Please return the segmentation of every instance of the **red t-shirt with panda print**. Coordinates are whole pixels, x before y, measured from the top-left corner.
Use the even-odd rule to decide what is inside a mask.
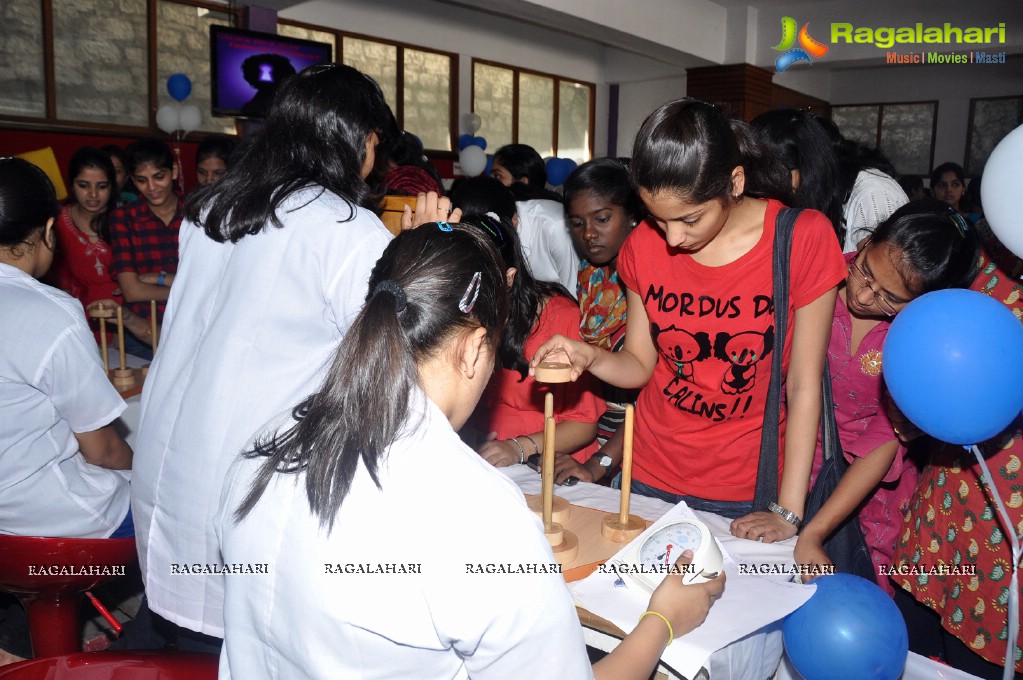
[[[640,297],[650,322],[650,331],[660,357],[651,378],[638,397],[634,439],[633,479],[672,493],[726,501],[749,501],[754,495],[764,413],[771,370],[772,353],[778,350],[774,342],[772,259],[776,217],[784,205],[771,199],[767,204],[762,238],[751,250],[733,262],[715,268],[702,265],[687,254],[669,247],[660,229],[646,221],[631,232],[618,257],[618,272],[625,286]],[[795,310],[809,304],[843,280],[848,272],[831,222],[818,211],[803,210],[793,232],[788,325],[783,357],[787,374]],[[780,433],[783,450],[785,414],[782,409]]]

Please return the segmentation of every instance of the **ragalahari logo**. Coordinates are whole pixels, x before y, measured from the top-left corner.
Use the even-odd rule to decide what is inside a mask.
[[[782,38],[778,45],[774,46],[773,50],[784,52],[776,58],[776,71],[782,73],[799,60],[812,64],[812,57],[818,59],[826,55],[829,50],[827,45],[816,40],[809,35],[808,24],[804,24],[797,34],[797,22],[791,17],[786,16],[781,19],[782,31]],[[794,47],[798,40],[799,47]]]

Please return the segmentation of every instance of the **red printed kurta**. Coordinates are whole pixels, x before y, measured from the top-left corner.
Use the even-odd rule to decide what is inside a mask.
[[[58,250],[53,266],[53,271],[58,286],[80,301],[85,309],[94,301],[111,298],[120,304],[120,296],[115,296],[117,285],[111,273],[112,252],[109,244],[100,239],[94,242],[74,225],[70,215],[70,206],[64,206],[60,211],[56,224],[58,239]]]
[[[774,345],[772,258],[776,216],[783,205],[776,201],[768,201],[762,238],[751,250],[733,262],[716,268],[699,264],[688,254],[669,248],[661,231],[646,221],[630,233],[617,260],[622,282],[642,299],[659,356],[652,378],[637,399],[633,479],[673,493],[726,501],[748,501],[753,497],[773,351],[783,351],[787,371],[795,309],[805,306],[836,286],[847,274],[831,224],[819,211],[805,210],[797,222],[793,236],[787,341],[783,350]],[[781,439],[784,443],[784,408],[780,420]]]
[[[944,446],[932,456],[930,464],[925,468],[910,505],[895,552],[895,568],[905,571],[916,567],[922,573],[892,576],[893,581],[940,615],[943,627],[983,658],[998,665],[1004,664],[1007,633],[1007,605],[1012,565],[1011,547],[993,502],[989,502],[979,465],[972,454],[954,446]],[[1017,430],[982,446],[990,472],[1017,533],[1023,533],[1023,433]],[[1004,303],[1023,322],[1023,285],[986,257],[982,258],[982,271],[971,287]],[[1017,645],[1016,672],[1023,671],[1023,654]],[[939,566],[954,571],[975,573],[931,574]],[[1005,268],[1014,269],[1019,263],[1009,254]],[[979,375],[977,384],[968,387],[972,390],[984,390],[983,378]]]

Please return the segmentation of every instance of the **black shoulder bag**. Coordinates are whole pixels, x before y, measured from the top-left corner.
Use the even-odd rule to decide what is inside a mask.
[[[781,210],[776,221],[773,260],[773,291],[775,326],[775,349],[772,359],[772,370],[765,412],[762,439],[754,501],[754,510],[767,511],[769,503],[777,501],[779,444],[778,431],[782,393],[782,367],[788,315],[789,278],[792,232],[800,210],[786,208]],[[826,362],[822,382],[821,436],[824,460],[814,485],[808,496],[803,521],[804,525],[812,519],[835,490],[847,467],[842,451],[834,410],[830,373]],[[858,513],[853,513],[835,529],[824,543],[824,548],[838,572],[855,574],[876,582],[876,577],[858,518]]]

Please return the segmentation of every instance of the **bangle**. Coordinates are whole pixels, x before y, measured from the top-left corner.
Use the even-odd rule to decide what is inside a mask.
[[[529,443],[533,446],[534,450],[534,454],[539,454],[541,453],[537,444],[535,440],[531,437],[527,435],[520,435],[515,438],[517,441],[518,437],[525,437]]]
[[[802,519],[793,512],[773,502],[768,505],[768,510],[776,514],[786,521],[794,526],[798,529],[801,525]]]
[[[158,276],[156,282],[158,286],[165,286],[167,273],[165,271],[161,271]]]
[[[513,442],[518,450],[520,455],[519,464],[524,464],[526,459],[524,450],[520,443],[519,443],[516,438],[506,440]]]
[[[669,639],[666,646],[670,646],[674,639],[674,635],[672,626],[668,619],[662,614],[652,610],[648,610],[641,615],[639,621],[641,622],[646,615],[653,615],[659,617],[667,626],[669,634]]]

